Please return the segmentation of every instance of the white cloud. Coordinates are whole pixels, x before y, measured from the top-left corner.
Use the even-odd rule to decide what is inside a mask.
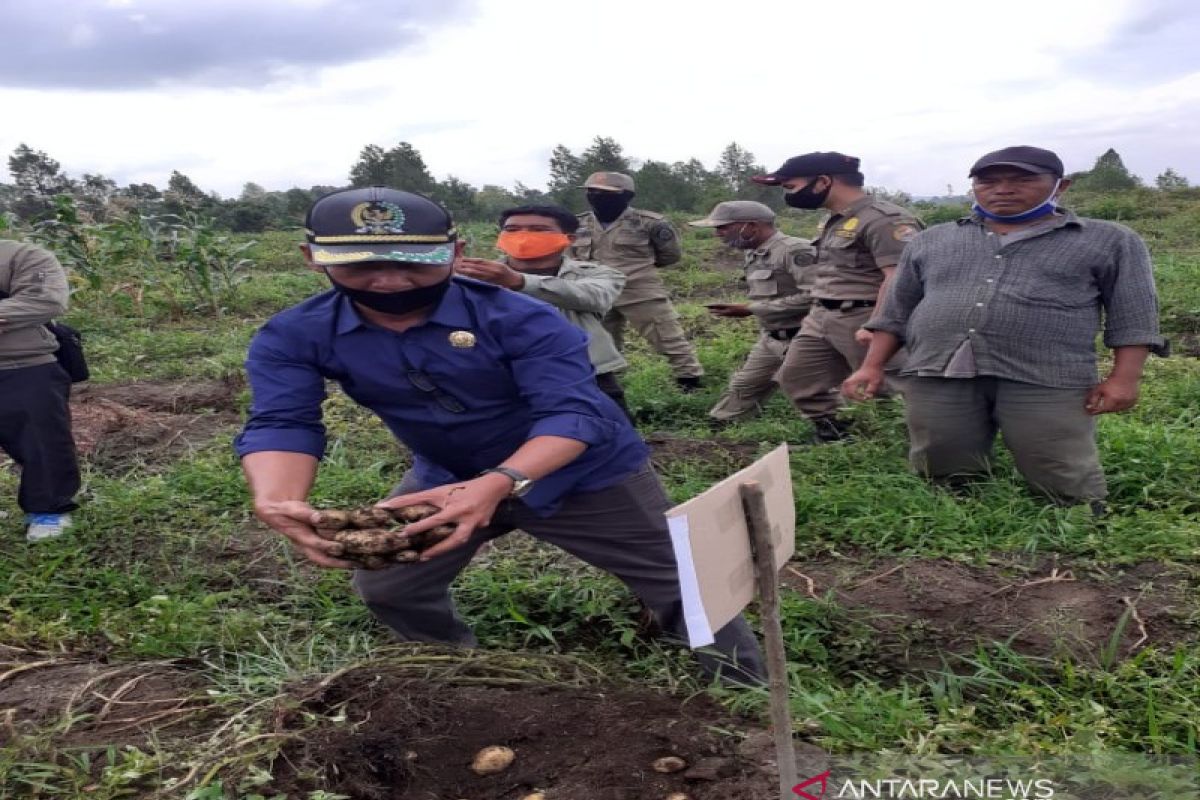
[[[1120,66],[1153,46],[1155,35],[1177,41],[1179,31],[1200,25],[1200,7],[1121,0],[1015,0],[985,8],[942,0],[913,4],[869,0],[852,6],[773,0],[665,0],[586,0],[575,2],[483,0],[474,15],[394,54],[323,68],[292,66],[274,72],[274,83],[228,89],[175,87],[132,91],[0,90],[0,103],[13,111],[0,132],[0,151],[10,152],[19,141],[49,152],[71,173],[102,172],[120,180],[164,183],[171,169],[180,169],[206,188],[235,195],[247,180],[272,188],[341,183],[363,145],[411,141],[438,177],[453,174],[471,183],[544,185],[550,149],[559,142],[579,151],[596,135],[613,136],[633,157],[673,161],[695,156],[712,165],[723,146],[734,139],[772,168],[793,154],[834,148],[862,157],[869,182],[927,195],[964,187],[966,168],[983,151],[1022,142],[1057,149],[1071,170],[1087,168],[1109,145],[1117,147],[1132,170],[1149,180],[1168,166],[1200,181],[1200,151],[1191,146],[1199,134],[1200,55],[1174,56],[1170,70],[1125,70]],[[1158,22],[1169,10],[1173,23],[1164,29]]]

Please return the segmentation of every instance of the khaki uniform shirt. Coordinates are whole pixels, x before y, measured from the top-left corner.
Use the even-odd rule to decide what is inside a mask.
[[[519,291],[555,306],[573,324],[585,331],[589,336],[588,350],[589,358],[597,374],[604,374],[626,368],[627,363],[602,323],[603,317],[610,309],[625,285],[627,277],[618,270],[599,264],[582,262],[564,258],[557,275],[542,275],[524,272],[524,285]]]
[[[66,271],[51,252],[34,245],[0,239],[0,290],[12,296],[0,300],[0,361],[0,369],[15,369],[54,362],[58,341],[45,325],[67,310],[69,289]]]
[[[656,268],[670,265],[679,261],[682,255],[682,247],[678,233],[661,214],[629,207],[606,229],[590,211],[579,215],[581,225],[567,254],[573,259],[599,263],[615,268],[626,275],[627,281],[624,291],[613,306],[618,307],[648,300],[665,299],[669,296]]]
[[[896,265],[905,246],[924,226],[911,212],[897,205],[867,195],[839,213],[830,215],[822,223],[814,244],[817,248],[815,281],[812,292],[814,298],[837,300],[876,300],[885,276],[881,268]]]
[[[813,247],[805,240],[777,232],[758,248],[747,252],[745,258],[745,278],[748,286],[749,308],[764,331],[798,328],[811,305],[811,289],[815,271]]]

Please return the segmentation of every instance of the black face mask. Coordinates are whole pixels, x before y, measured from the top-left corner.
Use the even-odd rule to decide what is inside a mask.
[[[822,207],[832,189],[832,182],[821,192],[813,192],[813,187],[819,178],[817,177],[796,191],[786,192],[784,196],[785,203],[792,208],[811,210]]]
[[[380,312],[396,315],[400,315],[438,304],[451,285],[449,269],[443,281],[432,285],[404,291],[392,292],[378,292],[351,288],[338,283],[331,277],[327,276],[335,289],[356,303]]]
[[[625,191],[619,192],[611,192],[600,190],[589,190],[586,194],[586,198],[597,218],[604,223],[612,222],[627,209],[633,197],[633,193]]]

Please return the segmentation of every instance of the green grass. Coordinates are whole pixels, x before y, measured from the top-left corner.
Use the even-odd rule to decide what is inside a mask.
[[[251,737],[266,730],[269,714],[256,704],[284,691],[289,683],[387,653],[388,640],[355,598],[344,575],[309,568],[250,518],[246,491],[228,441],[218,439],[162,469],[88,472],[76,529],[63,541],[26,546],[14,510],[0,522],[0,639],[10,650],[123,663],[152,659],[181,659],[232,727],[223,734]],[[999,642],[965,655],[930,653],[945,666],[925,671],[897,670],[875,631],[830,598],[815,599],[788,592],[783,611],[795,721],[804,735],[837,752],[1067,754],[1106,750],[1195,755],[1200,725],[1200,601],[1178,610],[1192,634],[1188,640],[1145,648],[1123,661],[1110,646],[1077,661],[1024,658]],[[799,560],[820,556],[942,558],[978,564],[996,556],[1052,556],[1107,568],[1149,561],[1200,566],[1200,506],[1194,485],[1200,472],[1200,361],[1177,358],[1151,361],[1141,403],[1133,413],[1101,419],[1100,442],[1112,490],[1113,514],[1099,523],[1082,510],[1049,507],[1028,493],[1002,451],[992,479],[961,497],[932,487],[907,472],[901,408],[883,402],[852,409],[863,435],[856,443],[793,452]],[[545,662],[564,653],[610,677],[682,692],[707,691],[736,709],[763,715],[764,695],[703,686],[684,652],[648,641],[636,631],[636,604],[616,581],[524,539],[511,536],[458,582],[455,597],[487,649],[527,652]],[[84,331],[97,383],[239,375],[248,337],[269,314],[323,288],[323,278],[305,270],[294,250],[298,234],[258,236],[254,274],[219,319],[188,315],[176,321],[149,297],[146,318],[111,302],[100,312],[82,299],[69,318]],[[643,432],[701,440],[713,439],[703,415],[754,339],[750,323],[710,319],[701,306],[706,297],[740,297],[737,272],[707,268],[717,253],[709,234],[687,229],[685,264],[663,271],[710,377],[704,391],[686,396],[673,390],[665,364],[633,338],[626,387]],[[57,743],[66,721],[54,719],[38,730],[23,729],[0,748],[0,787],[31,797],[126,797],[172,767],[220,764],[169,739],[142,748],[64,748]],[[316,504],[363,504],[386,494],[407,460],[381,425],[335,391],[326,405],[331,447],[313,495]],[[1173,334],[1200,331],[1200,263],[1192,248],[1156,254],[1165,328]],[[720,439],[751,454],[806,437],[808,426],[776,395],[760,418],[721,430]],[[659,464],[672,499],[686,500],[737,467],[728,447]],[[263,741],[228,762],[244,780],[267,769],[278,745]],[[235,792],[219,767],[194,797],[253,796],[252,786]],[[469,226],[473,250],[487,253],[492,227]],[[0,495],[13,496],[15,478],[0,470]]]

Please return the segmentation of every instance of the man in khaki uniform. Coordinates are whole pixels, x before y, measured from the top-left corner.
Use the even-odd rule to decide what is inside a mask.
[[[605,319],[605,325],[619,349],[623,350],[625,322],[629,322],[650,344],[654,350],[667,358],[677,384],[686,392],[699,388],[703,371],[692,345],[687,339],[656,268],[678,263],[683,252],[678,234],[661,214],[630,207],[635,187],[632,177],[618,172],[597,172],[589,176],[583,185],[591,211],[578,215],[581,225],[568,254],[574,260],[599,263],[621,270],[627,277],[626,286]]]
[[[710,304],[706,306],[714,316],[729,318],[755,316],[762,332],[742,366],[732,375],[725,393],[708,414],[715,422],[724,423],[751,417],[759,413],[762,404],[776,388],[775,375],[782,364],[789,345],[798,332],[811,304],[810,292],[813,276],[813,248],[807,241],[781,233],[775,227],[775,213],[766,205],[753,201],[728,201],[717,204],[706,218],[688,223],[693,226],[713,228],[724,244],[745,251],[744,271],[750,302],[745,304]]]
[[[814,152],[791,158],[775,172],[754,178],[758,183],[783,186],[787,205],[802,209],[826,208],[830,215],[823,221],[816,239],[815,281],[812,290],[813,308],[790,345],[776,379],[799,411],[814,424],[814,443],[834,442],[847,437],[848,423],[837,418],[841,382],[862,365],[872,334],[862,327],[875,317],[905,245],[924,225],[904,208],[865,194],[859,159],[834,152]]]

